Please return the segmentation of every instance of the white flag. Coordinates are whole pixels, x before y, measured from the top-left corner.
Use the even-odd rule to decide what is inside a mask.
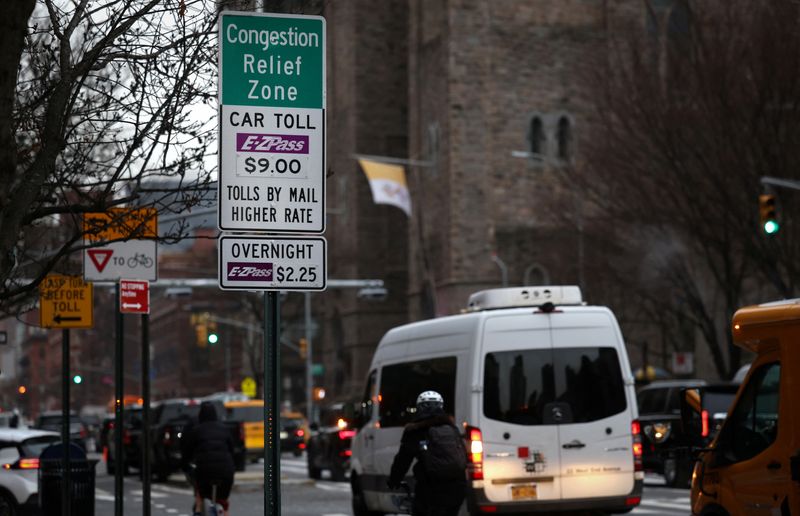
[[[377,204],[388,204],[402,209],[410,218],[411,214],[411,202],[403,166],[387,164],[359,158],[359,162],[369,181],[373,197],[373,201]]]

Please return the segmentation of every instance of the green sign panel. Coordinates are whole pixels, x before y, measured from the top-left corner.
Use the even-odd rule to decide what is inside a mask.
[[[324,109],[325,53],[325,21],[323,17],[234,12],[222,12],[220,24],[220,97],[222,105],[305,108]]]

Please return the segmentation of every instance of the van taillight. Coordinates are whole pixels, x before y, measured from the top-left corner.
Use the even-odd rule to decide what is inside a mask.
[[[643,464],[642,460],[643,450],[641,436],[641,426],[638,420],[634,420],[631,427],[632,435],[632,445],[634,461],[634,471],[643,471]]]
[[[479,428],[471,427],[466,427],[466,434],[468,442],[468,461],[470,464],[470,478],[473,480],[483,480],[483,449],[482,434]]]
[[[709,414],[707,410],[703,410],[701,413],[701,436],[705,438],[709,436],[710,431],[709,422]]]
[[[131,443],[131,437],[130,433],[127,429],[123,431],[123,437],[122,435],[123,440],[123,444],[128,445],[132,444]]]

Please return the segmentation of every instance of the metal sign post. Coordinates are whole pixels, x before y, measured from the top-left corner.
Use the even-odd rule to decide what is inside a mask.
[[[218,201],[218,226],[223,231],[322,234],[325,229],[326,143],[325,139],[326,73],[326,20],[319,16],[293,15],[222,11],[219,21],[219,117],[220,123]],[[326,242],[323,237],[223,236],[219,240],[220,259],[219,284],[221,289],[264,290],[264,460],[264,509],[267,516],[280,516],[280,415],[279,290],[324,290],[326,286]]]
[[[150,448],[150,372],[149,327],[149,315],[146,313],[141,315],[142,360],[141,375],[143,405],[142,412],[142,471],[143,493],[143,516],[150,516],[151,512],[151,471]]]
[[[69,437],[70,417],[70,366],[69,362],[70,346],[70,338],[69,329],[62,329],[62,423],[61,427],[62,449],[62,467],[63,473],[61,486],[62,506],[63,516],[70,516],[71,511],[70,494],[70,441]]]
[[[280,493],[280,406],[280,377],[279,373],[280,353],[280,334],[279,327],[280,313],[278,292],[274,291],[265,292],[264,334],[264,396],[265,400],[264,449],[264,476],[265,480],[264,499],[265,516],[280,516],[281,512]]]
[[[124,371],[123,364],[123,315],[120,310],[120,287],[118,282],[115,288],[116,311],[116,322],[115,369],[115,400],[114,445],[115,455],[114,459],[115,489],[115,516],[123,516],[124,493],[123,488],[123,466],[124,462],[123,451],[123,400],[124,394],[123,375]]]

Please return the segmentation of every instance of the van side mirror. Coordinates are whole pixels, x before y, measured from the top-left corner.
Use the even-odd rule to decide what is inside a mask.
[[[685,444],[691,447],[703,447],[702,426],[702,403],[700,390],[696,388],[682,388],[680,397],[681,403],[681,434],[684,436]]]

